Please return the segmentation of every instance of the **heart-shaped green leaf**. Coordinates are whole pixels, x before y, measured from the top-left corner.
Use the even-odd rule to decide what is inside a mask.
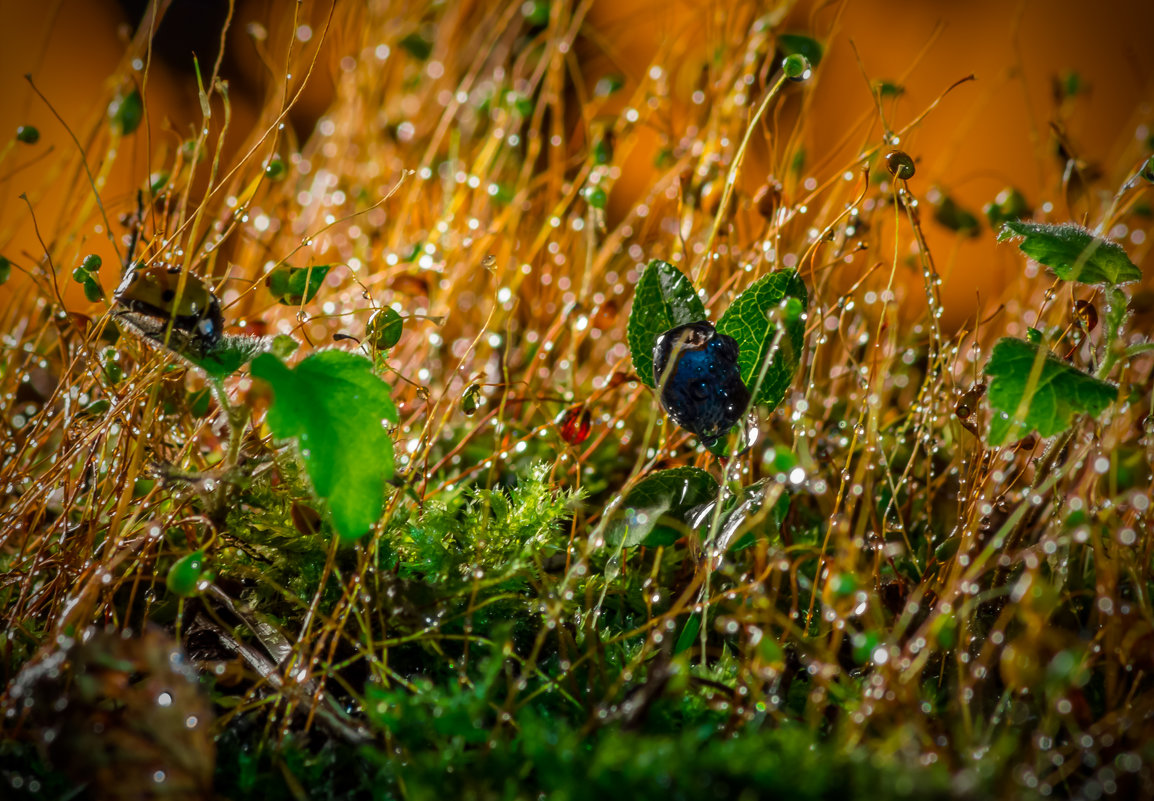
[[[368,532],[380,517],[384,505],[385,483],[394,473],[393,444],[384,424],[399,421],[389,386],[374,373],[371,361],[359,355],[337,350],[327,350],[310,355],[292,369],[271,354],[263,354],[253,361],[251,374],[270,383],[275,394],[266,421],[278,440],[295,439],[317,496],[327,500],[334,527],[342,539],[354,539]]]
[[[615,546],[623,541],[624,548],[643,544],[658,525],[660,518],[667,516],[678,517],[690,508],[715,499],[718,493],[718,483],[707,471],[693,467],[681,467],[657,472],[635,485],[623,500],[620,512],[607,531],[606,541]]]
[[[780,270],[764,276],[743,292],[724,313],[717,325],[717,331],[733,337],[739,345],[738,363],[742,379],[750,390],[754,403],[761,404],[772,410],[780,403],[793,380],[800,363],[805,331],[805,310],[807,306],[807,290],[795,270]]]
[[[1082,227],[1072,223],[1048,224],[1018,221],[1005,223],[999,234],[1000,242],[1021,236],[1019,247],[1027,256],[1048,267],[1061,279],[1086,284],[1104,284],[1114,286],[1140,280],[1143,274],[1131,261],[1123,248],[1116,243],[1093,235]]]
[[[1076,414],[1099,415],[1117,398],[1117,386],[1098,380],[1055,357],[1039,345],[1007,336],[994,346],[984,372],[991,377],[987,398],[994,412],[990,425],[988,439],[994,447],[1021,438],[1034,429],[1044,438],[1068,429]]]
[[[706,319],[705,309],[690,281],[680,270],[665,261],[653,260],[648,264],[637,286],[627,328],[627,337],[635,370],[640,380],[651,388],[655,386],[653,371],[653,352],[657,337],[673,327]]]

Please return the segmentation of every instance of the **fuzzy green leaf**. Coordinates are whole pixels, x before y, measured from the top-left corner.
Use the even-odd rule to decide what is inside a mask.
[[[1046,224],[1017,221],[1005,223],[999,235],[1000,242],[1021,236],[1019,247],[1027,256],[1048,267],[1061,279],[1087,284],[1105,284],[1114,286],[1140,280],[1143,274],[1131,261],[1123,248],[1115,242],[1094,236],[1082,227],[1072,223],[1058,224]]]
[[[325,350],[310,355],[292,369],[271,354],[262,354],[252,363],[252,374],[271,383],[275,396],[266,420],[278,440],[295,440],[317,496],[327,500],[334,527],[341,537],[349,541],[367,533],[380,517],[384,504],[385,482],[394,475],[393,443],[383,424],[399,421],[389,386],[373,372],[371,361],[359,355],[337,350]]]
[[[1036,344],[1013,338],[1003,338],[995,345],[984,372],[991,377],[988,393],[989,404],[994,411],[989,430],[989,442],[994,447],[1023,437],[1034,429],[1043,437],[1050,437],[1068,428],[1076,414],[1099,415],[1117,398],[1117,386],[1098,380],[1055,357]]]
[[[653,352],[657,337],[673,327],[706,319],[705,309],[690,281],[679,269],[664,261],[652,260],[645,269],[637,286],[627,328],[627,337],[635,370],[642,382],[651,387],[655,386],[653,371]]]
[[[272,270],[265,278],[266,285],[281,305],[297,306],[309,302],[315,297],[332,265],[316,265],[306,268],[294,268],[282,265]]]
[[[259,355],[268,351],[272,343],[272,338],[238,335],[223,335],[215,346],[203,353],[178,351],[182,357],[214,378],[219,379],[225,378]]]
[[[731,336],[737,341],[739,348],[738,363],[742,379],[750,389],[754,403],[766,405],[771,410],[780,403],[793,380],[800,363],[805,329],[804,312],[807,306],[807,289],[795,270],[781,270],[764,276],[743,292],[726,311],[717,324],[718,332]],[[784,322],[784,331],[779,338],[779,324],[769,318],[781,306],[780,317]],[[764,367],[772,352],[772,361]]]
[[[718,483],[707,471],[692,467],[680,467],[658,472],[641,481],[628,493],[622,504],[622,510],[607,531],[606,539],[612,546],[624,541],[624,548],[644,544],[663,516],[679,516],[690,508],[715,499],[718,493]]]

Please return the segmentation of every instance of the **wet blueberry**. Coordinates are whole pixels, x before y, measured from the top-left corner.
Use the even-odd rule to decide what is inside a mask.
[[[654,350],[654,379],[659,389],[661,403],[673,421],[699,437],[706,446],[710,446],[729,431],[743,416],[749,403],[749,392],[741,379],[737,361],[739,350],[736,340],[729,336],[717,333],[710,322],[701,321],[674,327],[658,337]]]

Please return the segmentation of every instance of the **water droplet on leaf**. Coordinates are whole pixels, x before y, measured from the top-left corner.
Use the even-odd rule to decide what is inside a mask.
[[[481,388],[479,384],[474,383],[467,387],[462,396],[461,401],[462,412],[467,416],[471,416],[476,413],[481,401]]]

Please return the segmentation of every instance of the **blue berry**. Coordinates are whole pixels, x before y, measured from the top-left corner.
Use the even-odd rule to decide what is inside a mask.
[[[729,336],[717,333],[710,322],[701,321],[674,327],[658,337],[654,350],[654,379],[659,391],[660,401],[672,420],[682,427],[698,436],[707,447],[725,435],[744,416],[751,396],[741,379],[737,361],[739,350],[736,340]]]

